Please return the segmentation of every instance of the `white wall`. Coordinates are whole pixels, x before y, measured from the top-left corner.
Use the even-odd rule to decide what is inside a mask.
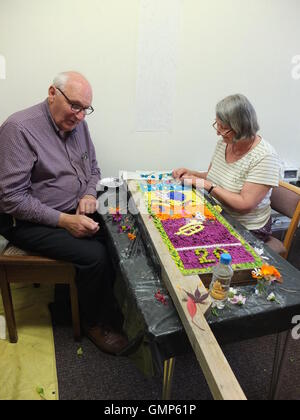
[[[173,113],[173,119],[167,131],[137,132],[136,86],[141,53],[139,46],[141,27],[140,0],[37,0],[0,0],[0,56],[5,57],[6,67],[6,80],[0,79],[0,124],[13,112],[41,101],[46,97],[48,87],[56,73],[66,70],[79,70],[88,77],[94,88],[94,105],[96,112],[87,118],[97,151],[98,159],[104,175],[117,175],[119,169],[165,169],[181,165],[202,169],[207,168],[216,140],[212,126],[216,102],[229,94],[240,92],[246,94],[256,107],[263,135],[274,145],[282,157],[300,166],[300,82],[297,61],[292,64],[292,58],[300,54],[300,0],[181,0],[177,35],[172,42],[176,52],[173,77],[175,82],[173,88],[174,105],[169,107]],[[165,0],[156,3],[158,9],[151,17],[154,25],[160,14],[160,6]],[[154,0],[141,0],[146,4]]]

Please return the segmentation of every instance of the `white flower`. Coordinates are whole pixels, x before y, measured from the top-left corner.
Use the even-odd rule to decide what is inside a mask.
[[[259,255],[262,259],[266,260],[270,260],[269,259],[268,257],[264,255],[264,250],[261,248],[259,248],[255,247],[254,250],[258,256]]]
[[[237,296],[238,291],[236,289],[232,288],[230,288],[228,294],[228,298],[229,300],[235,297],[236,294]]]
[[[268,301],[272,302],[276,301],[276,297],[274,293],[271,293],[267,298]]]
[[[254,278],[260,278],[261,276],[261,270],[257,268],[255,268],[251,273]]]
[[[206,221],[206,217],[202,214],[199,212],[198,211],[195,215],[195,218],[200,221],[204,221],[202,222]]]
[[[260,256],[262,256],[264,252],[265,251],[261,248],[255,247],[254,250],[256,253],[257,254]]]

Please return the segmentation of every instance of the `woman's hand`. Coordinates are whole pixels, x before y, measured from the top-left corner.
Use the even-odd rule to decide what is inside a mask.
[[[207,181],[202,178],[195,176],[189,175],[185,175],[180,178],[181,182],[186,186],[192,186],[196,188],[197,189],[201,189],[205,188]]]
[[[173,169],[172,175],[174,179],[182,180],[183,177],[192,176],[192,171],[188,170],[190,169],[183,168],[179,168],[174,170]]]

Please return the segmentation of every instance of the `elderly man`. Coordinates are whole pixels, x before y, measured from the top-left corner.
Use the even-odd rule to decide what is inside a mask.
[[[39,253],[48,257],[73,263],[76,269],[82,322],[86,335],[103,351],[114,354],[124,349],[128,343],[126,337],[110,328],[117,310],[112,289],[113,276],[110,262],[105,245],[105,239],[94,214],[96,210],[96,185],[101,176],[85,117],[94,111],[92,107],[92,89],[89,83],[81,74],[74,72],[66,72],[58,75],[49,89],[48,97],[44,102],[13,115],[0,127],[0,214],[8,221],[0,233],[17,246]],[[10,223],[13,218],[16,223]]]

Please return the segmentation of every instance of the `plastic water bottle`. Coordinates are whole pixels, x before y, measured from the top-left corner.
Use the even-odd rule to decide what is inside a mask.
[[[221,256],[219,264],[214,268],[212,280],[210,286],[210,294],[212,301],[212,306],[219,309],[223,309],[227,301],[230,287],[231,280],[233,275],[233,270],[231,266],[232,259],[230,254],[224,253]]]

